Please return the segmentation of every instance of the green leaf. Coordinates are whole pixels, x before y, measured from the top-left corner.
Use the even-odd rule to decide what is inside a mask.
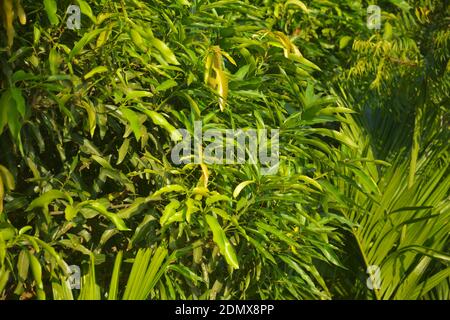
[[[169,265],[168,270],[172,270],[182,275],[188,280],[192,281],[194,285],[197,285],[197,282],[204,282],[203,278],[194,273],[191,269],[181,264],[177,264],[179,265]]]
[[[24,249],[20,251],[17,261],[17,265],[18,277],[19,282],[14,292],[16,294],[20,295],[23,291],[23,286],[28,276],[29,271],[30,263],[28,255],[28,250]]]
[[[130,109],[126,108],[122,108],[121,111],[125,118],[128,122],[135,136],[137,141],[139,141],[141,137],[142,134],[141,129],[141,124],[138,116],[135,112]]]
[[[233,198],[237,198],[242,190],[247,186],[255,182],[254,180],[251,180],[247,181],[241,182],[238,186],[237,185],[233,192]]]
[[[33,254],[29,253],[28,254],[28,255],[30,263],[33,276],[36,283],[36,287],[37,298],[40,300],[45,300],[46,296],[45,294],[44,287],[42,279],[42,269],[41,265],[39,261]]]
[[[107,67],[103,66],[99,66],[94,68],[85,75],[84,78],[85,79],[87,80],[88,79],[99,73],[103,73],[109,71],[109,69]]]
[[[173,184],[175,185],[169,185],[161,188],[154,193],[153,192],[152,197],[157,197],[163,194],[171,192],[175,192],[182,193],[186,192],[186,188],[180,185]]]
[[[61,58],[56,48],[51,48],[50,50],[48,59],[51,76],[52,75],[54,76],[58,74],[59,69],[61,61]]]
[[[80,7],[80,11],[87,16],[95,23],[97,22],[96,19],[96,17],[94,16],[91,8],[87,2],[82,0],[77,0],[77,2]]]
[[[65,212],[65,218],[67,221],[71,221],[77,215],[78,211],[78,209],[77,208],[70,205],[68,205],[65,209],[64,214]]]
[[[173,87],[177,86],[177,82],[175,80],[171,79],[165,81],[156,87],[155,90],[160,92],[163,91],[167,90]]]
[[[88,115],[89,131],[92,138],[94,135],[97,123],[96,122],[96,111],[94,107],[90,102],[82,101],[82,106],[86,111]]]
[[[56,25],[59,23],[59,19],[57,15],[57,4],[56,0],[44,0],[44,4],[46,12],[50,22],[52,25]]]
[[[388,1],[395,5],[401,9],[405,11],[409,11],[412,8],[409,3],[405,0],[390,0]]]
[[[224,231],[215,217],[210,215],[206,215],[206,220],[209,226],[213,233],[213,239],[219,248],[220,252],[225,258],[227,262],[231,267],[235,269],[239,269],[238,261],[233,247],[227,238]]]
[[[140,101],[140,98],[147,97],[152,97],[153,95],[152,93],[148,91],[138,90],[133,90],[127,89],[126,95],[126,99],[129,100],[131,100],[136,99]]]
[[[124,141],[119,149],[118,154],[118,159],[116,164],[118,165],[121,163],[122,163],[126,156],[129,148],[130,140],[128,139],[124,139]]]
[[[15,107],[12,99],[10,90],[5,90],[2,94],[0,98],[0,134],[1,134],[4,128],[4,127],[8,122],[8,112],[10,108],[14,108]]]
[[[322,186],[315,180],[307,176],[303,175],[297,175],[296,178],[314,186],[321,191],[323,191]]]
[[[116,300],[118,296],[119,286],[119,279],[121,263],[122,263],[123,251],[119,251],[115,259],[112,275],[110,283],[110,287],[108,295],[108,300]]]
[[[10,191],[15,189],[15,181],[13,176],[9,170],[5,167],[1,165],[0,166],[0,181],[1,179],[3,183],[7,190]]]
[[[209,206],[217,202],[222,201],[231,201],[231,200],[228,196],[220,194],[216,194],[214,195],[208,196],[206,200],[206,204]]]
[[[384,26],[384,28],[383,39],[389,41],[392,39],[393,34],[393,30],[392,25],[388,22],[386,22]]]
[[[285,4],[286,7],[290,5],[293,5],[299,7],[300,9],[306,13],[309,13],[309,11],[307,7],[302,1],[298,0],[287,0]]]
[[[170,224],[174,222],[179,222],[183,221],[183,213],[182,211],[178,211],[176,210],[180,207],[180,203],[177,199],[172,199],[168,205],[167,204],[160,219],[160,223],[162,227],[163,227]]]
[[[339,42],[339,47],[341,50],[347,47],[350,42],[352,39],[353,38],[349,36],[345,36],[341,38]]]
[[[132,230],[128,228],[123,220],[116,214],[108,212],[102,203],[98,201],[90,201],[85,204],[86,208],[87,207],[95,210],[110,220],[116,227],[119,231],[129,231]]]
[[[150,110],[142,108],[141,111],[145,113],[146,115],[150,117],[154,124],[158,125],[165,129],[170,134],[171,140],[176,142],[182,140],[182,134],[172,125],[160,114],[157,112]]]
[[[26,104],[24,96],[22,94],[22,90],[18,89],[20,88],[13,87],[11,88],[10,89],[12,98],[13,98],[15,102],[15,106],[22,117],[23,118],[25,118],[26,110]]]
[[[79,55],[85,46],[93,40],[95,39],[98,34],[105,30],[104,28],[102,29],[95,29],[88,33],[84,34],[82,38],[78,41],[76,43],[70,52],[68,57],[69,61],[72,61],[75,56]]]
[[[167,46],[167,44],[160,40],[156,38],[152,38],[151,40],[151,44],[158,49],[158,51],[162,54],[164,58],[169,64],[178,65],[180,64],[175,56],[175,55],[171,49]]]
[[[26,211],[30,211],[38,207],[47,208],[50,203],[57,199],[63,199],[68,200],[71,205],[73,203],[73,199],[66,193],[59,190],[51,190],[46,192],[39,197],[33,200],[26,210]]]
[[[7,241],[14,238],[16,235],[16,231],[14,227],[8,223],[0,223],[0,237],[1,237],[0,241]],[[2,262],[1,255],[0,256],[0,262]]]
[[[334,130],[319,128],[315,128],[313,129],[308,129],[308,131],[316,133],[325,136],[336,139],[336,140],[341,142],[352,148],[357,148],[357,146],[353,140],[348,136],[344,134],[341,132]]]
[[[139,249],[136,257],[134,260],[130,275],[126,285],[122,300],[143,300],[148,299],[150,293],[166,270],[170,260],[166,259],[167,253],[167,248],[159,247],[152,252],[151,248],[143,249]]]
[[[92,155],[91,157],[99,164],[104,168],[114,171],[114,169],[109,162],[109,161],[101,157],[96,155]]]

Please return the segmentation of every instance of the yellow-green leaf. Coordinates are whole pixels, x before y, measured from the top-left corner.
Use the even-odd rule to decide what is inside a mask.
[[[118,159],[116,164],[118,165],[124,161],[122,160],[124,160],[129,148],[130,141],[129,139],[125,139],[123,143],[119,149],[118,154]]]
[[[91,137],[94,135],[96,127],[96,111],[94,107],[89,103],[85,101],[82,101],[82,106],[86,111],[88,116],[89,130]]]
[[[169,225],[170,224],[174,222],[181,222],[183,219],[182,211],[178,211],[176,210],[180,207],[180,203],[177,199],[172,199],[168,205],[167,204],[160,219],[160,222],[161,226]]]
[[[229,240],[228,240],[224,231],[215,217],[210,215],[206,215],[206,220],[209,226],[213,233],[213,239],[219,248],[220,253],[224,256],[227,262],[231,267],[235,269],[239,269],[238,261],[236,255],[235,251],[232,245]]]
[[[44,6],[47,13],[47,15],[51,24],[53,25],[57,25],[59,23],[59,19],[57,15],[57,4],[56,0],[44,0]]]
[[[157,112],[150,110],[146,109],[142,109],[143,112],[150,117],[154,124],[160,126],[166,130],[167,130],[170,135],[172,141],[179,141],[183,138],[180,132],[165,119],[162,115]]]
[[[234,189],[233,194],[233,198],[237,198],[242,190],[247,186],[255,182],[254,180],[250,180],[242,182]]]
[[[84,79],[88,79],[95,75],[95,74],[107,72],[109,69],[107,67],[103,66],[98,66],[93,69],[84,76]]]
[[[158,49],[158,50],[163,56],[166,61],[171,64],[178,65],[180,64],[176,58],[175,54],[172,51],[164,42],[156,38],[152,38],[151,43],[152,45]]]
[[[352,39],[353,38],[349,36],[345,36],[341,38],[339,42],[339,46],[341,50],[345,48],[349,44]]]

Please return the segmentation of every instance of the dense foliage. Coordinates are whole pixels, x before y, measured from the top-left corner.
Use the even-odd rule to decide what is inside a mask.
[[[1,0],[0,82],[0,299],[446,299],[450,299],[450,242],[449,163],[450,21],[448,1],[418,0],[361,1],[201,0],[153,1],[125,0],[61,1]],[[183,138],[177,129],[185,129],[194,135],[196,121],[201,121],[203,129],[278,129],[280,162],[273,174],[263,175],[264,163],[248,161],[242,164],[192,163],[177,165],[171,160],[171,150]],[[382,10],[382,29],[367,28],[367,6],[375,2]],[[73,3],[81,8],[81,28],[72,30],[66,26],[71,14],[65,10]],[[68,280],[73,265],[81,267],[81,290],[72,288]],[[271,146],[271,141],[258,136],[259,143]]]

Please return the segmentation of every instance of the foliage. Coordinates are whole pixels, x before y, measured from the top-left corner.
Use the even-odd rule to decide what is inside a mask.
[[[384,30],[372,31],[365,26],[366,1],[260,1],[234,0],[76,1],[82,12],[81,30],[69,30],[66,25],[70,1],[0,1],[4,28],[0,42],[0,142],[3,151],[0,155],[0,296],[7,299],[334,299],[346,298],[383,299],[446,299],[450,298],[448,174],[448,27],[448,1],[382,1]],[[264,163],[248,161],[240,165],[208,163],[177,165],[171,161],[171,149],[183,138],[177,129],[186,129],[193,136],[195,122],[200,120],[204,129],[279,129],[279,165],[275,174],[263,175]],[[366,284],[368,267],[375,265],[381,269],[381,286],[372,291]],[[70,265],[82,266],[82,290],[69,287]],[[270,145],[271,141],[259,138],[260,143]],[[200,152],[209,144],[204,140]]]

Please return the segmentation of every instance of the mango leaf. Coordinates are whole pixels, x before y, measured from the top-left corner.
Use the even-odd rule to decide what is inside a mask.
[[[83,37],[78,41],[76,43],[70,52],[68,58],[70,62],[75,56],[79,55],[85,46],[95,38],[100,33],[106,29],[103,28],[101,29],[95,29],[92,31],[83,35]]]
[[[123,161],[125,158],[129,148],[130,141],[127,137],[127,139],[124,139],[124,141],[120,148],[119,147],[118,154],[118,159],[116,164],[118,165],[123,162]]]

